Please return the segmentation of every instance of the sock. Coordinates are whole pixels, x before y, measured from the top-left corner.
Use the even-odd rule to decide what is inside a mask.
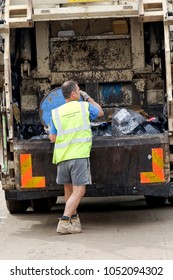
[[[61,220],[67,220],[67,222],[70,218],[71,217],[65,216],[63,215],[61,218]]]
[[[78,216],[77,212],[75,215],[74,213],[71,217],[71,219],[79,217]]]

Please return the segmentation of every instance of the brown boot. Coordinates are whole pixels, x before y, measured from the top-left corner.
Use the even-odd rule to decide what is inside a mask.
[[[81,232],[82,232],[82,228],[79,216],[77,214],[76,216],[71,218],[71,222],[73,226]]]
[[[58,224],[57,227],[57,233],[62,234],[72,234],[79,233],[82,231],[78,229],[80,228],[75,227],[75,225],[74,225],[69,221],[71,220],[63,220],[61,219]]]

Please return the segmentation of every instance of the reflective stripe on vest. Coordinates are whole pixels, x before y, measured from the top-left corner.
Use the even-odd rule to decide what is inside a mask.
[[[87,122],[87,118],[86,113],[85,104],[84,102],[80,102],[81,109],[83,120],[84,125],[80,127],[76,128],[74,128],[63,130],[58,111],[58,107],[56,110],[55,108],[55,120],[57,124],[58,127],[57,136],[61,136],[65,134],[69,134],[75,132],[83,130],[87,130],[90,129],[90,125]]]
[[[92,138],[81,138],[77,139],[74,139],[68,142],[59,144],[55,144],[55,148],[64,148],[69,145],[75,143],[90,142],[92,141]]]

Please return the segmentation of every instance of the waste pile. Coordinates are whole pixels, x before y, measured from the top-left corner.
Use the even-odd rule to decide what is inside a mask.
[[[164,120],[159,117],[154,117],[146,118],[139,113],[134,111],[130,109],[120,108],[116,108],[112,116],[112,120],[100,122],[91,122],[92,137],[101,136],[110,136],[131,135],[150,134],[163,133],[167,129]],[[48,130],[45,129],[44,125],[40,123],[38,124],[27,124],[17,123],[16,128],[16,135],[18,139],[44,139],[48,138]]]
[[[111,122],[91,122],[91,126],[92,134],[93,137],[100,136],[112,136],[112,131]]]
[[[48,135],[46,133],[42,124],[21,124],[21,123],[16,125],[16,129],[15,134],[16,132],[16,137],[21,140],[24,139],[41,139],[48,138]]]
[[[145,134],[150,134],[163,133],[166,129],[166,127],[165,120],[160,117],[154,117],[146,118],[139,113],[134,111],[130,109],[122,108],[116,108],[113,115],[112,116],[112,121],[110,122],[91,123],[92,133],[93,137],[98,136],[110,136],[129,135],[133,135],[138,134],[136,135]]]

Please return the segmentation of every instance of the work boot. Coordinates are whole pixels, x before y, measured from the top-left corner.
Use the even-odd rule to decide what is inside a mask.
[[[64,234],[72,234],[79,233],[82,231],[78,229],[80,228],[75,227],[70,221],[71,220],[63,220],[61,218],[57,226],[57,233]]]
[[[78,215],[73,215],[71,218],[71,222],[73,226],[81,232],[82,232],[82,229],[80,219]]]

